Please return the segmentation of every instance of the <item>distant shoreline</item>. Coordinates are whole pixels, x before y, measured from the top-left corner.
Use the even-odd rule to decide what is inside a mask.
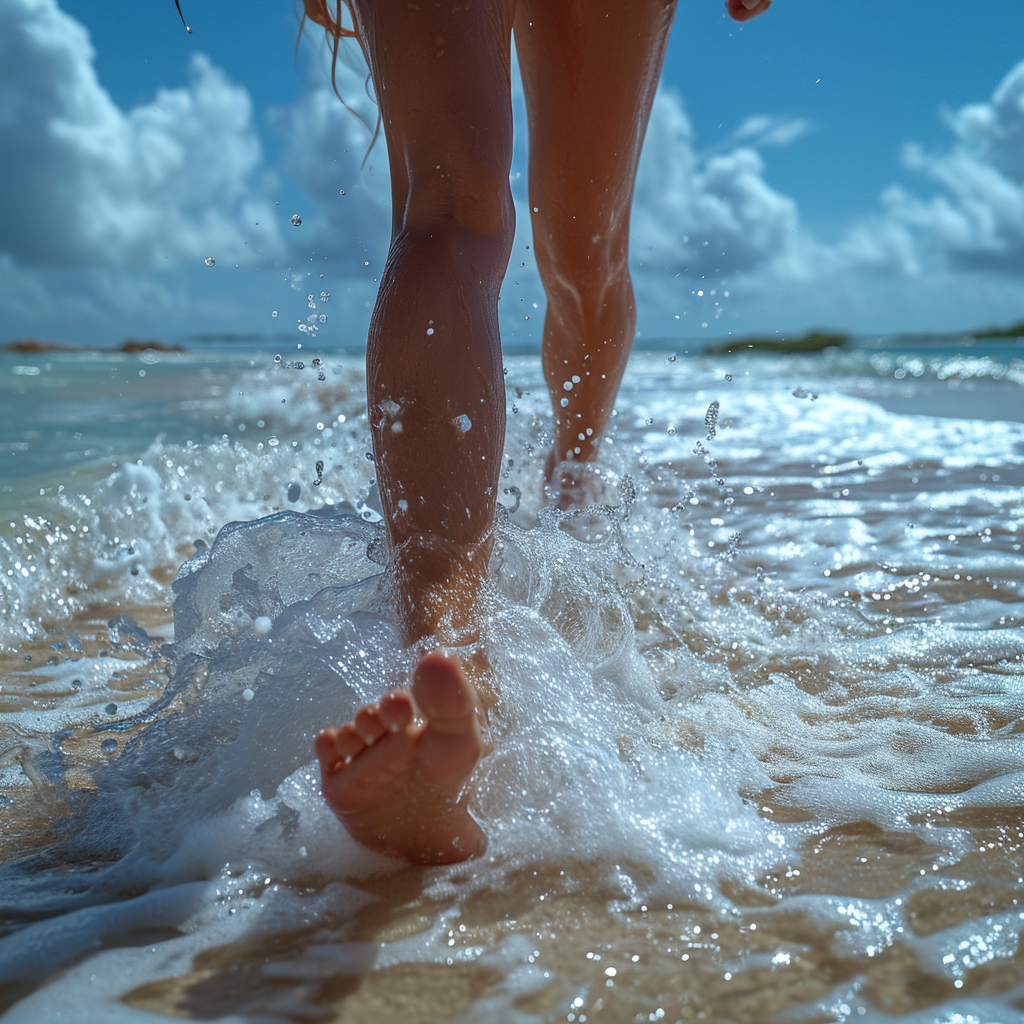
[[[675,351],[690,355],[729,355],[741,353],[782,354],[815,354],[831,350],[951,345],[973,346],[976,342],[997,342],[1024,343],[1024,320],[1005,327],[990,327],[971,331],[849,334],[844,332],[813,329],[800,334],[779,332],[775,335],[748,335],[737,337],[667,337],[637,338],[634,347],[638,350]],[[77,345],[36,338],[18,338],[0,347],[0,351],[24,354],[65,353],[139,353],[149,351],[172,354],[201,353],[220,343],[234,349],[246,341],[260,348],[287,344],[290,339],[275,335],[204,334],[193,338],[200,343],[193,347],[151,339],[128,338],[117,346]],[[314,347],[320,350],[350,354],[363,352],[363,345],[332,346],[322,342]],[[526,354],[539,350],[539,343],[523,346],[512,343],[505,346],[506,354]]]

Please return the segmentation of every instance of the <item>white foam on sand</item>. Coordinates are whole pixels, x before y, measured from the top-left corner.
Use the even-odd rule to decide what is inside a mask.
[[[579,517],[542,509],[537,456],[545,443],[540,397],[520,395],[507,446],[503,501],[519,509],[499,514],[484,639],[501,691],[492,719],[494,751],[478,768],[474,809],[489,837],[482,859],[426,873],[427,890],[445,895],[441,910],[418,933],[378,944],[345,943],[340,924],[370,902],[364,885],[397,866],[353,843],[323,803],[311,751],[315,734],[407,678],[418,652],[402,649],[382,582],[383,534],[375,520],[363,423],[334,436],[331,470],[317,494],[332,502],[314,512],[267,511],[316,454],[310,441],[255,451],[227,440],[196,447],[159,442],[77,496],[58,499],[9,545],[14,595],[5,641],[39,637],[43,615],[81,614],[95,595],[115,596],[124,609],[157,606],[167,595],[154,569],[176,560],[182,538],[208,538],[175,582],[173,647],[162,649],[129,621],[111,620],[110,643],[120,660],[89,653],[34,670],[54,700],[5,712],[5,799],[16,809],[38,802],[50,824],[0,876],[8,918],[21,926],[0,939],[0,982],[39,986],[9,1010],[6,1021],[153,1019],[117,999],[149,981],[184,974],[202,953],[251,936],[271,937],[321,925],[333,937],[280,970],[354,974],[399,963],[491,963],[506,980],[490,1010],[502,1016],[543,980],[521,935],[453,951],[452,923],[476,895],[538,871],[556,876],[561,892],[596,893],[626,914],[656,900],[736,919],[735,890],[756,889],[771,873],[801,871],[806,841],[853,822],[927,841],[934,870],[953,868],[972,846],[963,828],[932,828],[930,819],[964,808],[1009,807],[1024,801],[1024,735],[998,724],[1019,717],[1024,630],[1012,622],[986,632],[941,623],[919,602],[929,583],[915,566],[925,537],[933,575],[948,557],[951,570],[938,587],[944,611],[984,599],[954,575],[935,509],[964,464],[974,471],[1001,446],[1002,473],[1012,472],[1019,435],[996,423],[967,429],[915,422],[843,395],[810,400],[763,393],[755,384],[722,407],[718,441],[702,440],[703,407],[681,412],[652,364],[647,401],[629,397],[604,461],[602,505]],[[844,957],[869,957],[907,937],[906,900],[930,879],[914,876],[886,898],[841,898],[820,893],[781,901],[831,931]],[[931,460],[936,474],[918,535],[897,527],[907,515],[877,493]],[[977,551],[971,576],[986,564],[1006,613],[1020,558],[1005,545]],[[1024,516],[1005,490],[971,495],[970,515],[1017,531]],[[1012,956],[1020,921],[1009,913],[971,926],[995,958]],[[915,940],[933,969],[953,977],[964,964],[944,962],[953,934]],[[918,587],[886,589],[901,576],[875,578],[880,563],[911,566]],[[148,681],[144,696],[115,689],[126,667]],[[776,822],[765,793],[802,812]],[[870,606],[847,596],[853,586],[879,588]],[[783,583],[771,574],[786,561],[793,575]],[[98,712],[116,694],[116,713]]]

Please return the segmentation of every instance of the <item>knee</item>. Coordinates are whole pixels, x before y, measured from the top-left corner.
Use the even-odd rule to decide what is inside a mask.
[[[515,226],[515,215],[507,168],[500,160],[473,159],[463,156],[456,160],[438,161],[418,174],[410,176],[409,193],[404,218],[405,226],[409,229],[454,231],[497,242],[502,249],[511,249]]]
[[[629,229],[628,214],[620,220],[591,211],[581,212],[566,209],[552,212],[541,210],[533,214],[533,232],[538,264],[549,298],[557,301],[561,298],[590,305],[612,291],[630,287],[628,233]]]

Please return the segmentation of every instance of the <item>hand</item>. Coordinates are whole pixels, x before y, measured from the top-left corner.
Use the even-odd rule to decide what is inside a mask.
[[[772,0],[727,0],[726,5],[729,15],[738,22],[743,22],[763,13],[771,6]]]

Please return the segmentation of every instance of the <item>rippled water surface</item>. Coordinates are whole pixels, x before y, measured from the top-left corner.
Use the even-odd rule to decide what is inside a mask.
[[[416,653],[401,650],[380,578],[384,559],[358,358],[141,354],[3,354],[0,453],[0,835],[0,999],[5,1021],[145,1021],[156,1015],[224,1021],[795,1021],[1024,1022],[1024,363],[1012,344],[991,350],[869,349],[815,356],[689,356],[641,351],[631,365],[587,509],[563,514],[548,506],[540,478],[551,425],[536,359],[508,358],[509,427],[484,640],[501,684],[491,754],[478,770],[476,811],[490,838],[484,857],[455,867],[412,872],[355,847],[321,802],[311,754],[314,733],[403,679]]]

